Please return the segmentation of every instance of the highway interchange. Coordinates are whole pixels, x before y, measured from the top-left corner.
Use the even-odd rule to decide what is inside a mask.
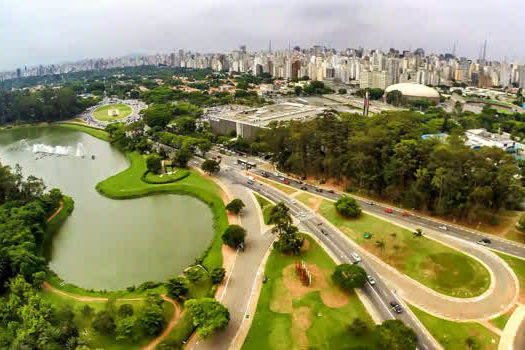
[[[250,173],[246,172],[243,166],[237,164],[236,158],[223,155],[220,176],[243,185],[249,189],[262,195],[275,202],[284,202],[290,208],[290,212],[299,223],[300,229],[310,233],[316,237],[332,255],[336,257],[339,263],[355,263],[352,253],[356,252],[356,245],[343,236],[338,230],[329,224],[326,220],[296,201],[291,197],[276,189],[259,181],[248,181],[250,175],[262,176],[279,183],[283,183],[285,179],[288,185],[299,190],[306,185],[306,191],[330,200],[336,200],[342,194],[325,191],[315,191],[316,187],[310,184],[302,183],[283,174],[267,172],[258,168],[250,169]],[[525,258],[525,246],[445,223],[411,213],[406,216],[401,214],[405,211],[360,198],[356,198],[364,211],[391,221],[395,216],[395,221],[409,225],[431,230],[438,231],[444,235],[475,244],[485,238],[490,240],[490,249]],[[373,267],[367,259],[363,259],[359,263],[376,281],[375,285],[366,284],[362,291],[375,310],[375,314],[382,320],[393,319],[399,319],[412,328],[418,336],[418,349],[437,349],[441,348],[417,318],[406,306],[393,289],[386,284],[380,273],[376,272]],[[393,300],[403,306],[403,312],[397,314],[390,304]],[[249,159],[252,161],[260,163],[258,159]],[[481,247],[475,249],[487,249]],[[442,229],[445,224],[446,230]]]

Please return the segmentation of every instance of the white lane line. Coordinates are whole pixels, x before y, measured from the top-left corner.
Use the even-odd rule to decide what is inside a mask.
[[[224,297],[226,292],[231,278],[234,270],[237,257],[239,253],[239,249],[237,249],[233,263],[226,283],[222,293],[219,299],[219,301],[223,302],[222,301]]]

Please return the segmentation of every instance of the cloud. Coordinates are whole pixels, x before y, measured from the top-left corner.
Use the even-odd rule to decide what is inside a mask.
[[[488,57],[495,58],[524,59],[525,53],[520,34],[524,32],[525,24],[520,17],[521,3],[517,0],[490,1],[486,0],[428,0],[422,1],[410,0],[325,0],[321,1],[303,0],[220,0],[167,1],[163,0],[140,1],[136,0],[0,0],[0,70],[42,63],[55,63],[91,57],[103,57],[123,55],[130,53],[147,53],[166,52],[179,48],[203,52],[222,52],[232,50],[243,42],[251,50],[266,49],[270,39],[274,48],[284,48],[291,44],[306,47],[316,44],[326,45],[341,49],[348,47],[388,48],[393,47],[404,49],[423,47],[428,52],[449,52],[456,41],[458,54],[477,58],[481,42],[488,37]]]

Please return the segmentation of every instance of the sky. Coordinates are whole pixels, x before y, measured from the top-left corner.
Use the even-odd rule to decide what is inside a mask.
[[[523,16],[525,4],[520,0],[275,0],[47,0],[0,0],[0,71],[31,65],[69,62],[87,58],[121,56],[131,54],[167,53],[180,48],[203,53],[230,51],[245,43],[249,51],[267,49],[270,39],[274,49],[288,48],[288,43],[305,48],[318,44],[340,49],[349,47],[415,49],[421,46],[427,52],[443,53],[451,51],[456,41],[456,55],[477,58],[483,41],[488,38],[487,58],[501,60],[525,62],[525,23]]]

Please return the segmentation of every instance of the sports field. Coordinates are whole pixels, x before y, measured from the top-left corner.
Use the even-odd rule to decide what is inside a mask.
[[[108,104],[110,105],[105,105],[98,108],[93,112],[94,117],[98,120],[103,121],[111,121],[128,117],[132,113],[132,109],[130,106],[123,104]],[[117,115],[112,116],[109,112],[111,110],[117,110]]]

